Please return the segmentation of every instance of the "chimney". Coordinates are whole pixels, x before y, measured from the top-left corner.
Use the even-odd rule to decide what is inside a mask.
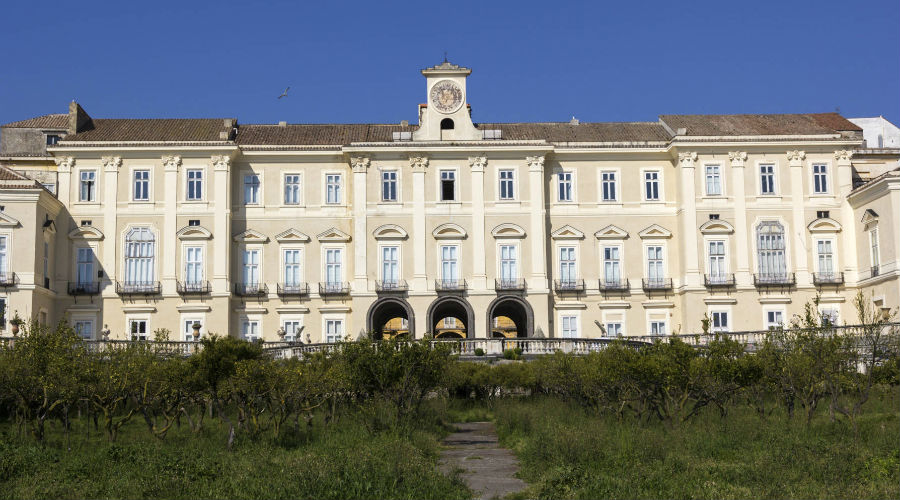
[[[77,102],[73,100],[69,105],[68,114],[68,121],[67,134],[74,134],[85,130],[91,127],[91,118]]]
[[[409,124],[408,120],[403,120],[400,122],[400,126],[405,127],[409,126]]]
[[[286,121],[279,121],[278,126],[281,127],[286,127],[287,123]]]

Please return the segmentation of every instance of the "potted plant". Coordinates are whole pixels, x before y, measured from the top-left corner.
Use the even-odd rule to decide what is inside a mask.
[[[24,324],[24,320],[19,316],[17,311],[16,311],[13,318],[10,320],[11,328],[11,332],[14,337],[19,333],[20,325]]]
[[[193,338],[195,342],[198,342],[200,337],[200,332],[201,326],[200,322],[195,321],[191,326],[193,331],[192,334],[193,334]]]

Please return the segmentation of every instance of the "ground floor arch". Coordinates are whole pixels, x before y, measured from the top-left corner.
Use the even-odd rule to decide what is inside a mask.
[[[487,310],[487,329],[490,337],[514,337],[519,338],[534,337],[534,315],[531,305],[521,297],[513,296],[501,296],[492,301]]]
[[[397,297],[387,297],[376,300],[370,307],[367,314],[367,330],[372,336],[373,340],[379,340],[396,337],[415,338],[415,317],[413,309],[405,299]]]
[[[474,311],[468,301],[460,297],[440,297],[429,306],[427,313],[427,327],[434,337],[447,339],[460,338],[475,338],[475,332]]]

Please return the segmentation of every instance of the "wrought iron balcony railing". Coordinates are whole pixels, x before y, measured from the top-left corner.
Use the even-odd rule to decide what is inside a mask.
[[[161,286],[159,281],[116,281],[116,293],[120,295],[157,295],[161,293]]]
[[[268,286],[264,283],[234,283],[234,295],[242,297],[260,297],[268,294]]]
[[[522,291],[526,290],[526,283],[524,279],[520,278],[507,278],[505,279],[495,279],[495,291],[501,292]]]
[[[100,290],[100,282],[89,282],[77,281],[75,282],[68,282],[67,289],[68,294],[72,296],[91,296],[98,295]]]
[[[277,283],[277,294],[280,296],[309,296],[309,285],[304,282],[299,282],[297,283]]]
[[[599,281],[599,290],[604,291],[626,291],[630,289],[630,284],[628,279],[619,278],[615,279],[605,279],[601,278]]]
[[[398,280],[376,280],[376,292],[383,293],[400,293],[407,292],[409,288],[407,282],[404,280],[400,279]]]
[[[583,293],[585,290],[585,281],[582,279],[566,279],[562,280],[554,280],[554,289],[558,294],[571,293]]]
[[[716,275],[706,274],[704,278],[704,283],[707,288],[730,288],[736,286],[735,275],[730,273],[728,274],[714,274]]]
[[[774,287],[784,287],[796,285],[795,273],[763,273],[761,274],[754,274],[754,285],[759,288]]]
[[[13,287],[17,286],[19,282],[18,277],[15,272],[4,272],[0,274],[0,287],[5,288]]]
[[[673,282],[671,278],[642,278],[642,289],[646,291],[668,291],[673,289]]]
[[[319,294],[323,296],[336,295],[348,295],[350,292],[350,287],[349,282],[319,282]]]
[[[457,279],[439,279],[435,281],[435,290],[438,292],[462,292],[467,289],[467,285],[465,280]]]
[[[818,286],[825,285],[840,285],[844,284],[844,272],[817,272],[813,274],[813,283]]]
[[[182,295],[199,295],[211,293],[211,284],[207,281],[176,281],[176,292]]]

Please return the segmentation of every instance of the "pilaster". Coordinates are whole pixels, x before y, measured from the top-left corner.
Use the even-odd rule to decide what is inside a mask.
[[[426,255],[426,229],[425,206],[425,176],[429,161],[428,156],[410,156],[409,161],[413,176],[413,245],[414,259],[412,289],[416,291],[423,292],[427,290]]]
[[[532,252],[531,259],[531,279],[528,285],[530,290],[541,291],[549,290],[546,271],[546,244],[547,238],[545,220],[545,201],[544,170],[545,156],[526,156],[526,163],[529,173],[530,232],[527,237],[531,239]]]
[[[792,240],[794,259],[794,268],[798,286],[812,286],[807,249],[804,195],[803,184],[803,171],[805,156],[805,151],[794,150],[786,152],[790,170],[792,218]]]
[[[855,237],[867,237],[854,232],[855,222],[854,208],[850,205],[848,197],[853,188],[852,173],[852,150],[840,150],[833,153],[836,165],[835,193],[841,201],[841,222],[844,228],[839,235],[841,243],[843,267],[845,271],[845,282],[854,283],[859,280],[858,255]]]
[[[161,282],[163,295],[176,295],[177,264],[175,256],[177,255],[176,237],[177,227],[177,201],[178,171],[182,163],[181,157],[176,155],[161,157],[165,176],[164,183],[166,187],[164,191],[164,213],[163,230],[161,235],[164,258],[161,263]]]
[[[745,177],[745,163],[748,156],[746,152],[729,152],[728,156],[731,163],[732,175],[731,185],[734,199],[735,250],[736,258],[735,278],[737,286],[752,286],[752,280],[749,256],[748,234],[751,234],[748,226],[746,208]]]
[[[103,197],[101,201],[103,208],[104,231],[109,235],[110,241],[106,241],[103,246],[102,265],[106,275],[110,281],[110,286],[104,287],[102,295],[106,297],[116,297],[115,284],[117,273],[117,251],[120,241],[117,229],[117,207],[118,203],[117,194],[119,170],[123,163],[121,157],[102,157],[101,161],[103,166]]]
[[[55,157],[53,159],[57,166],[57,197],[64,207],[70,207],[71,197],[71,173],[75,163],[74,157],[68,156],[64,157]]]
[[[702,288],[703,281],[700,274],[699,261],[699,245],[697,221],[695,178],[695,164],[699,154],[695,152],[683,152],[678,154],[678,158],[681,175],[681,196],[683,207],[682,218],[682,231],[681,240],[684,251],[685,273],[685,280],[684,285],[688,288]]]
[[[350,158],[350,164],[353,174],[353,203],[354,231],[353,235],[354,243],[354,278],[353,291],[364,292],[368,290],[367,255],[366,249],[367,245],[367,222],[366,211],[367,201],[366,197],[367,179],[367,171],[371,162],[369,157],[364,156]]]
[[[487,163],[486,156],[469,157],[472,179],[472,233],[473,249],[476,254],[485,250],[484,187],[484,174]],[[473,261],[473,273],[471,285],[472,290],[487,290],[486,268],[485,259],[476,257]]]
[[[213,295],[224,296],[230,296],[229,286],[231,238],[231,226],[232,218],[229,181],[230,175],[231,157],[226,155],[215,155],[210,158],[214,177],[214,193],[213,197],[215,213],[214,217],[212,269],[212,287]]]

